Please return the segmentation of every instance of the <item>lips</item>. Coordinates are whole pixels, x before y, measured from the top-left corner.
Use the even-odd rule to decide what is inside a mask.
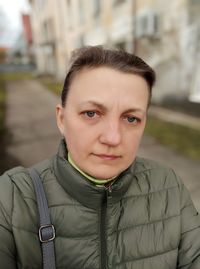
[[[92,154],[95,156],[104,160],[115,160],[120,158],[122,156],[117,155],[113,155],[103,154]]]

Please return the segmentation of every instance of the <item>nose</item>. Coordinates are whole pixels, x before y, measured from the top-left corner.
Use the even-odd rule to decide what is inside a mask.
[[[117,121],[111,120],[110,120],[106,122],[105,123],[102,127],[102,131],[100,137],[100,142],[109,146],[116,146],[120,144],[122,138],[122,134],[120,128],[120,123],[116,120]]]

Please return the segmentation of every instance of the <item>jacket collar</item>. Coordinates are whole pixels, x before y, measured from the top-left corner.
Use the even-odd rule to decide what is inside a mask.
[[[105,186],[99,187],[95,186],[93,183],[88,180],[73,167],[71,165],[67,160],[67,148],[64,140],[62,140],[59,147],[57,155],[55,155],[53,162],[54,170],[58,181],[68,194],[85,206],[94,209],[99,209],[105,200],[108,195],[111,199],[108,200],[114,203],[118,202],[126,192],[130,184],[133,179],[133,170],[134,170],[132,166],[118,176],[117,180],[113,184],[109,190]]]

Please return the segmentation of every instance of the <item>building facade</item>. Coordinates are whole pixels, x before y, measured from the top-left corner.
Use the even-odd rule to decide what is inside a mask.
[[[61,0],[57,1],[51,0],[29,0],[31,7],[31,14],[36,57],[38,69],[38,73],[50,73],[55,75],[59,78],[64,78],[70,53],[73,49],[88,45],[98,45],[100,44],[133,52],[145,59],[148,63],[154,67],[158,75],[157,83],[153,97],[155,102],[160,102],[164,100],[179,99],[189,98],[194,101],[198,99],[200,82],[198,78],[199,63],[200,51],[199,45],[200,41],[199,32],[200,19],[199,15],[200,9],[200,0],[169,0],[165,2],[162,0]]]

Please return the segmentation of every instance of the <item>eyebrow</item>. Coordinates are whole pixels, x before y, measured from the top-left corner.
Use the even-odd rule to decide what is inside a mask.
[[[102,104],[95,101],[91,101],[93,100],[89,101],[86,101],[81,103],[81,105],[89,104],[94,106],[98,107],[98,108],[106,111],[107,110],[106,106],[105,106]]]
[[[81,105],[89,104],[97,107],[101,110],[105,111],[106,112],[108,110],[106,106],[102,104],[97,102],[98,101],[94,101],[90,100],[92,101],[86,101],[81,103]],[[138,108],[131,108],[126,110],[125,109],[124,113],[131,113],[135,112],[133,113],[137,112],[143,114],[147,113],[142,109]]]

